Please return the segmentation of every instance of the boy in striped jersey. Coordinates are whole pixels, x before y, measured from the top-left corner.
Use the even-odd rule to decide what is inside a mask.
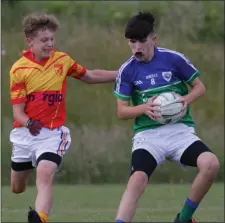
[[[23,52],[22,57],[14,63],[10,71],[10,90],[14,119],[14,128],[10,134],[10,140],[13,145],[11,172],[11,184],[12,192],[17,193],[21,193],[25,191],[28,178],[34,166],[37,172],[36,177],[37,195],[35,205],[35,210],[31,209],[28,214],[28,223],[37,223],[46,222],[52,205],[52,184],[55,173],[60,166],[62,158],[68,149],[71,143],[70,132],[68,128],[64,126],[66,118],[65,102],[66,90],[66,81],[67,77],[71,77],[89,84],[113,82],[116,77],[117,71],[95,70],[88,70],[73,60],[68,54],[53,49],[54,45],[55,35],[58,28],[58,22],[54,16],[43,14],[32,14],[25,17],[23,24],[26,41],[30,49]]]
[[[194,222],[192,217],[199,204],[211,186],[218,172],[219,164],[217,157],[195,134],[195,124],[190,112],[190,104],[195,101],[204,94],[205,88],[199,77],[200,73],[190,61],[182,54],[169,49],[161,48],[156,46],[156,35],[154,31],[154,16],[150,13],[140,13],[130,19],[125,29],[125,36],[131,49],[133,56],[122,65],[119,71],[116,81],[114,94],[117,99],[117,114],[120,119],[135,119],[133,127],[134,132],[131,163],[131,175],[126,189],[122,197],[116,218],[116,222],[131,222],[135,212],[137,203],[147,186],[149,178],[157,166],[163,163],[165,159],[169,159],[183,166],[188,166],[197,167],[199,171],[192,185],[188,196],[181,211],[175,218],[174,222]],[[153,103],[155,96],[163,92],[174,92],[180,95],[180,100],[183,104],[183,117],[178,123],[163,125],[156,121],[157,108],[157,104]],[[189,93],[186,83],[192,88]],[[133,107],[129,104],[132,99]]]

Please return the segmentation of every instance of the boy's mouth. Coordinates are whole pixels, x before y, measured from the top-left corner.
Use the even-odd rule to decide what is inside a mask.
[[[141,52],[136,52],[135,55],[137,57],[141,57],[145,55]]]
[[[52,50],[52,48],[47,48],[43,50],[46,52],[51,52]]]

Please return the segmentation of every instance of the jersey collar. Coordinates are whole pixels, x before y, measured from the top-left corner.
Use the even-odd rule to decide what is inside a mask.
[[[31,49],[27,50],[24,50],[23,52],[23,56],[34,63],[38,64],[42,66],[44,66],[46,64],[50,57],[49,57],[45,59],[41,62],[40,62],[36,60],[35,59],[34,57]],[[55,50],[52,50],[51,55],[52,56],[54,54]]]

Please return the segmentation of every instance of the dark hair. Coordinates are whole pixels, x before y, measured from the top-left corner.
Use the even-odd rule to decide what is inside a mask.
[[[23,22],[23,26],[24,32],[26,37],[32,37],[36,35],[37,31],[38,31],[41,29],[49,29],[55,32],[56,31],[57,31],[59,25],[57,19],[52,15],[44,14],[32,13],[24,18]]]
[[[149,12],[139,12],[139,13],[131,18],[128,22],[125,28],[125,37],[129,39],[134,39],[138,40],[145,39],[150,33],[154,32],[154,25],[155,19],[153,15]]]

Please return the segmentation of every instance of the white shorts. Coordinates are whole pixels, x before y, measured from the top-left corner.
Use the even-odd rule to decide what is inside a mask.
[[[146,130],[138,133],[133,137],[133,143],[132,152],[138,149],[144,149],[148,151],[156,160],[158,165],[162,164],[166,158],[180,164],[180,159],[184,151],[192,144],[196,141],[201,139],[195,135],[195,129],[184,124],[180,123],[176,123],[174,124],[169,124],[153,129]]]
[[[62,157],[68,149],[71,143],[70,131],[67,127],[63,126],[52,130],[46,128],[42,128],[39,135],[33,136],[30,134],[28,129],[24,127],[18,128],[13,129],[10,134],[10,140],[13,146],[13,148],[11,160],[16,163],[29,162],[31,161],[34,167],[36,167],[36,162],[39,156],[43,154],[48,152],[60,155]]]

